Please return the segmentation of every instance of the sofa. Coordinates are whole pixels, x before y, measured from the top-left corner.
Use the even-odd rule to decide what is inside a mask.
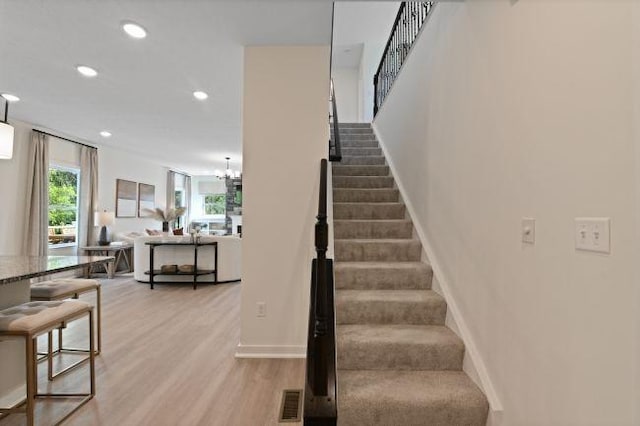
[[[222,236],[206,235],[200,237],[200,242],[217,242],[218,256],[218,282],[224,282],[239,281],[241,277],[241,238],[237,236]],[[149,275],[144,273],[150,270],[149,264],[150,258],[150,247],[146,243],[151,241],[166,242],[190,242],[190,236],[159,235],[161,236],[139,236],[134,239],[134,278],[141,282],[149,282]],[[194,265],[194,246],[186,246],[156,246],[154,253],[154,268],[159,270],[162,265]],[[198,268],[209,269],[214,269],[214,246],[209,246],[198,247]],[[156,275],[153,282],[192,282],[192,276],[184,275]],[[203,275],[198,277],[198,282],[211,282],[216,278],[212,275]]]

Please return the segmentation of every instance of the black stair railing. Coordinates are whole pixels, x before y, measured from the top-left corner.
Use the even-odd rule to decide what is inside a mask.
[[[336,381],[335,315],[333,261],[326,257],[328,246],[329,227],[327,217],[327,171],[328,163],[326,159],[321,159],[319,202],[317,221],[315,227],[315,240],[316,258],[312,262],[312,269],[307,343],[307,356],[304,413],[304,426],[333,426],[337,425]]]
[[[329,150],[329,161],[341,161],[342,157],[339,129],[339,123],[335,93],[333,81],[331,79],[330,90],[330,125],[331,127],[330,132],[331,134]]]
[[[374,76],[374,116],[376,115],[384,100],[391,88],[414,42],[424,23],[434,7],[435,2],[431,1],[429,2],[402,2],[397,14],[390,36],[388,40],[376,73]]]

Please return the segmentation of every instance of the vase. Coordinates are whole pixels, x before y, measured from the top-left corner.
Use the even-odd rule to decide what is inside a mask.
[[[165,232],[169,232],[169,222],[167,221],[163,221],[162,224],[162,231]]]

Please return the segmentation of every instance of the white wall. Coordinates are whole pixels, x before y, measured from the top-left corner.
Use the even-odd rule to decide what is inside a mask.
[[[639,210],[638,147],[640,114],[631,107],[638,102],[638,14],[632,2],[592,1],[497,0],[484,2],[439,3],[374,123],[425,242],[442,284],[461,313],[459,319],[468,333],[467,343],[476,348],[504,407],[502,417],[493,417],[493,425],[638,425],[638,341],[638,218]],[[612,251],[608,256],[574,250],[574,217],[601,216],[611,217]],[[535,246],[521,244],[521,218],[527,216],[537,218]],[[636,46],[630,42],[635,31]],[[632,73],[632,57],[637,71]]]
[[[340,122],[347,123],[360,121],[359,101],[358,83],[359,79],[359,74],[358,69],[352,68],[332,68],[332,78],[334,85],[334,89],[337,102],[338,116]]]
[[[98,153],[99,163],[99,208],[115,212],[116,194],[116,179],[123,179],[151,185],[155,185],[155,199],[156,207],[164,208],[166,204],[166,185],[168,168],[148,160],[141,156],[110,147],[101,146]],[[153,229],[162,229],[161,223],[153,219],[147,218],[115,218],[115,224],[109,228],[112,233],[124,231],[142,231],[146,228]]]
[[[326,157],[328,136],[327,111],[329,88],[329,46],[306,46],[284,47],[245,47],[243,121],[243,252],[241,324],[241,341],[238,348],[238,356],[305,356],[311,261],[314,254],[313,238],[319,179],[320,158]],[[266,317],[258,319],[256,306],[258,302],[266,302]]]
[[[25,223],[25,202],[27,171],[28,165],[27,158],[30,139],[31,127],[23,123],[9,120],[15,129],[13,158],[9,160],[0,160],[0,198],[4,204],[0,211],[0,255],[17,255],[22,254],[23,235]]]

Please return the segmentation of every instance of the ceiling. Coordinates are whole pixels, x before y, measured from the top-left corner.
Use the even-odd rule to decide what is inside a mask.
[[[241,166],[241,126],[243,45],[278,45],[329,44],[331,36],[331,1],[255,1],[105,0],[97,1],[75,0],[0,0],[0,92],[18,95],[22,100],[11,105],[9,118],[23,121],[94,144],[111,146],[143,155],[163,165],[198,175],[225,168],[225,156],[231,156],[233,169]],[[148,31],[147,38],[140,40],[131,39],[120,28],[124,20],[135,21]],[[81,77],[74,68],[80,64],[91,66],[100,72],[96,78]],[[191,93],[197,90],[206,91],[210,98],[198,102]],[[112,137],[105,139],[98,134],[103,130],[111,131]]]

